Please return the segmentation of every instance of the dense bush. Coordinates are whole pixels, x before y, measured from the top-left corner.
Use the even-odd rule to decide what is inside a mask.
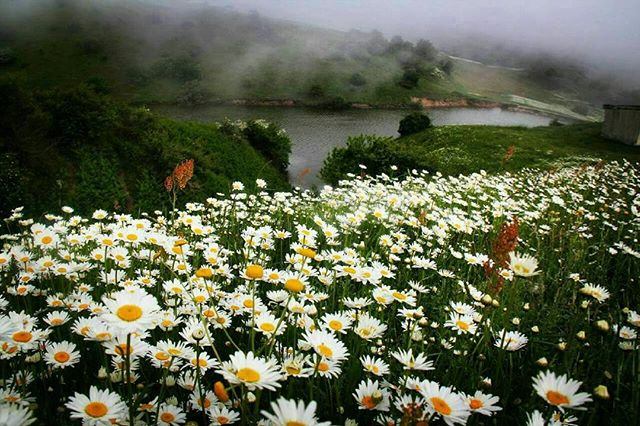
[[[266,122],[262,120],[253,120],[248,122],[246,127],[243,132],[246,138],[251,145],[265,156],[280,171],[285,172],[289,164],[289,156],[291,152],[291,141],[285,132],[275,124]]]
[[[411,89],[416,88],[418,84],[420,79],[420,74],[417,70],[413,69],[406,69],[403,74],[398,84],[402,87],[406,89]]]
[[[415,163],[394,148],[394,138],[371,135],[358,135],[360,136],[349,137],[346,146],[334,148],[326,159],[320,172],[321,177],[328,183],[335,184],[340,180],[345,178],[350,173],[358,174],[362,171],[361,165],[366,167],[366,174],[377,175],[382,173],[391,174],[396,167],[400,172],[404,172],[415,167]]]
[[[359,87],[367,84],[367,80],[359,73],[353,73],[349,80],[349,83],[353,86]]]
[[[152,71],[155,76],[174,80],[183,83],[194,80],[199,80],[202,74],[200,66],[196,59],[189,55],[183,55],[179,57],[167,57],[157,62],[153,67]]]
[[[417,133],[425,130],[431,127],[431,120],[426,114],[415,112],[404,117],[400,122],[398,132],[401,136],[405,136]]]

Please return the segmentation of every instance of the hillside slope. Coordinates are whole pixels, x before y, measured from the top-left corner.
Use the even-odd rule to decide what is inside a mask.
[[[187,199],[203,201],[214,194],[229,192],[232,182],[240,181],[252,189],[257,178],[265,178],[271,190],[289,189],[286,175],[279,166],[259,152],[242,132],[199,123],[181,122],[157,118],[146,109],[126,107],[86,88],[55,92],[33,93],[13,84],[0,81],[0,98],[13,101],[0,103],[0,213],[5,214],[12,208],[25,205],[31,213],[56,210],[64,204],[73,205],[81,213],[88,214],[99,208],[122,212],[151,211],[170,207],[170,197],[163,185],[165,179],[179,162],[195,158],[195,173],[189,185],[179,196],[178,205]]]
[[[548,89],[517,70],[502,69],[454,59],[439,52],[427,41],[412,43],[396,38],[388,40],[379,32],[340,32],[265,18],[255,14],[246,15],[219,8],[191,5],[172,6],[168,3],[161,5],[138,1],[83,2],[76,0],[21,2],[33,6],[26,12],[16,6],[0,18],[0,74],[20,75],[37,87],[70,87],[89,80],[125,100],[139,103],[160,102],[197,103],[238,99],[259,100],[269,99],[294,100],[300,103],[341,106],[345,103],[364,103],[376,105],[408,105],[412,97],[449,100],[464,99],[516,104],[510,96],[515,95],[573,109],[580,105],[580,118],[598,113],[597,108],[570,100],[580,97],[580,90]]]

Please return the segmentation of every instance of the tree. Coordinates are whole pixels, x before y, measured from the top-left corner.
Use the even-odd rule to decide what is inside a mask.
[[[366,85],[367,82],[365,78],[359,73],[355,73],[349,78],[349,83],[354,86],[358,87]]]
[[[407,89],[411,89],[417,87],[420,77],[420,75],[418,71],[414,69],[408,69],[404,71],[401,79],[398,84],[402,87]]]
[[[449,76],[451,76],[452,73],[454,68],[454,64],[452,60],[451,59],[447,59],[447,60],[441,63],[441,69]]]
[[[430,118],[426,114],[415,112],[417,113],[412,113],[404,117],[400,122],[398,132],[401,137],[406,136],[420,132],[429,128],[432,126]]]
[[[429,61],[433,61],[437,57],[438,51],[429,40],[420,39],[416,44],[414,50],[414,54],[420,58]]]

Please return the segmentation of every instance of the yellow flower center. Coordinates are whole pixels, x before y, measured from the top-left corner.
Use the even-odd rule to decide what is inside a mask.
[[[452,411],[452,409],[442,398],[436,397],[432,397],[430,400],[433,406],[434,410],[443,415],[450,415]]]
[[[123,321],[130,322],[138,320],[142,315],[142,310],[139,306],[130,304],[128,305],[124,305],[117,309],[116,315]]]
[[[362,405],[366,408],[370,410],[375,408],[377,405],[377,404],[372,396],[364,396],[361,401]]]
[[[307,248],[301,248],[296,252],[301,255],[308,258],[315,258],[316,254],[316,253],[313,249]]]
[[[331,320],[328,325],[329,325],[330,328],[335,331],[338,331],[342,329],[342,324],[340,321],[336,320]]]
[[[476,410],[482,407],[483,407],[483,402],[477,399],[471,399],[469,403],[469,405],[472,410]]]
[[[407,296],[405,294],[395,291],[391,294],[393,294],[393,297],[399,300],[406,300],[407,298]]]
[[[291,375],[296,375],[300,373],[301,369],[297,367],[293,366],[287,366],[286,369],[287,373]]]
[[[104,403],[100,402],[90,402],[85,408],[85,413],[91,417],[98,418],[102,417],[108,413],[108,407]]]
[[[44,244],[49,244],[53,241],[52,237],[48,236],[46,236],[42,238],[41,242]]]
[[[64,363],[68,362],[70,358],[70,354],[66,352],[63,351],[55,353],[53,358],[58,362],[60,363]]]
[[[317,348],[318,353],[327,358],[329,358],[333,356],[333,351],[329,347],[324,344],[320,344]]]
[[[260,329],[266,332],[272,332],[275,330],[275,326],[273,324],[269,323],[264,323],[260,325]]]
[[[264,273],[262,266],[258,265],[249,265],[246,270],[246,276],[252,279],[257,279],[262,278],[262,277]]]
[[[469,329],[469,324],[463,321],[460,321],[460,320],[456,322],[456,325],[461,329],[465,331],[468,331]]]
[[[260,375],[256,370],[249,368],[243,368],[239,370],[238,370],[236,374],[236,377],[243,382],[254,383],[260,380]]]
[[[547,399],[548,400],[550,404],[557,406],[564,404],[568,404],[570,402],[568,398],[563,394],[556,391],[550,390],[546,393]]]
[[[170,357],[170,355],[165,352],[160,351],[155,354],[155,358],[161,361],[165,361],[169,359]]]
[[[196,276],[202,278],[211,278],[213,275],[213,271],[209,268],[201,268],[196,271]]]
[[[26,331],[20,331],[13,334],[13,340],[20,343],[25,343],[30,342],[33,336],[30,332]]]
[[[285,289],[286,289],[292,292],[297,293],[303,290],[304,289],[304,285],[300,280],[293,278],[295,279],[290,279],[286,281],[285,285]]]
[[[285,426],[306,426],[306,424],[298,421],[287,421],[285,424]]]
[[[161,414],[160,418],[163,422],[170,423],[174,421],[176,417],[171,413],[169,412],[165,412]]]

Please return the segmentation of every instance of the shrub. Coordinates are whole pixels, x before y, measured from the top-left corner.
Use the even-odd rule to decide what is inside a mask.
[[[153,74],[158,77],[167,78],[183,83],[194,80],[199,80],[201,77],[201,71],[199,63],[190,55],[184,55],[175,58],[167,57],[156,63],[153,67]]]
[[[399,126],[398,132],[401,137],[417,133],[425,130],[431,127],[431,120],[426,114],[415,112],[408,115],[401,120]]]
[[[420,74],[417,70],[413,69],[408,69],[404,71],[404,72],[398,84],[402,87],[408,89],[412,89],[417,87],[420,78]]]
[[[403,159],[396,153],[392,146],[393,139],[389,137],[385,137],[373,135],[360,135],[347,138],[346,146],[334,148],[325,160],[322,168],[320,172],[321,177],[328,183],[335,184],[340,180],[345,178],[348,173],[359,173],[361,164],[367,167],[367,173],[373,175],[377,175],[381,173],[390,173],[392,165],[402,167]]]
[[[358,87],[366,85],[367,83],[366,79],[359,73],[355,73],[350,77],[349,82],[352,86],[354,86]]]
[[[201,105],[206,103],[210,101],[212,97],[212,93],[206,88],[197,80],[196,80],[186,82],[182,88],[180,93],[176,99],[179,104],[188,106]]]
[[[284,130],[272,123],[268,123],[262,120],[253,120],[248,122],[243,134],[251,145],[265,156],[268,160],[272,161],[273,165],[280,171],[285,172],[289,164],[289,156],[291,152],[291,141]]]

